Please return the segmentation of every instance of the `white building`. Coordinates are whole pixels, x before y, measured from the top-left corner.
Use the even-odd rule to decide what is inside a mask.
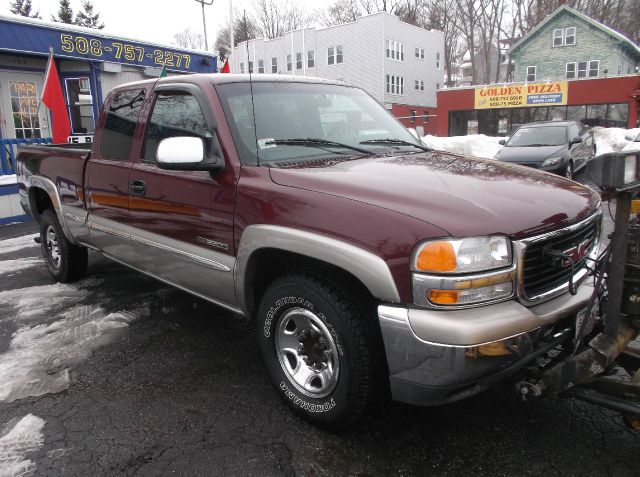
[[[240,43],[234,50],[230,60],[231,73],[275,73],[318,77],[340,80],[361,87],[397,116],[408,118],[402,122],[408,126],[425,131],[429,130],[428,114],[433,114],[436,104],[436,91],[444,81],[444,35],[441,31],[423,29],[403,22],[397,17],[384,12],[358,18],[356,22],[323,28],[306,28],[286,33],[283,37],[269,40],[258,39]]]

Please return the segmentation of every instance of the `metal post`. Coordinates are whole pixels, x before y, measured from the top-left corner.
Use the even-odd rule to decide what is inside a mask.
[[[233,11],[233,9],[232,0],[229,0],[229,19],[230,41],[230,51],[229,56],[233,55],[234,49],[234,40],[235,42],[234,33]],[[232,63],[232,69],[234,65]]]
[[[194,0],[197,2],[201,4],[202,10],[202,14],[203,24],[204,34],[205,50],[209,51],[208,50],[208,40],[206,24],[205,9],[205,5],[210,6],[212,5],[214,0]]]
[[[608,271],[608,302],[605,326],[605,333],[613,338],[617,337],[621,309],[627,251],[627,238],[629,227],[632,197],[632,193],[628,192],[616,193],[616,202],[615,225],[614,234],[612,242],[611,258]]]

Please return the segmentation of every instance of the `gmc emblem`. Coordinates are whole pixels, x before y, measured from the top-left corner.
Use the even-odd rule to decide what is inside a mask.
[[[592,239],[588,238],[576,246],[573,247],[562,252],[565,256],[569,257],[573,262],[574,264],[578,262],[586,256],[588,252]],[[567,259],[562,260],[562,267],[565,268],[571,265],[571,262]]]

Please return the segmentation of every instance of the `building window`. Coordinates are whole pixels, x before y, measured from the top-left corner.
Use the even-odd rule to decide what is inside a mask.
[[[404,95],[404,78],[400,76],[394,75],[386,75],[386,92],[390,94],[400,95]]]
[[[576,44],[576,27],[567,27],[569,28],[565,28],[565,32],[564,45],[567,46],[572,46]]]
[[[440,88],[440,83],[436,83],[436,90],[439,90]]]
[[[66,95],[68,102],[68,109],[71,122],[72,132],[75,134],[89,134],[94,132],[94,125],[95,127],[93,108],[93,100],[90,85],[89,77],[81,77],[79,78],[69,78],[65,79]]]
[[[386,57],[392,60],[399,61],[404,61],[404,44],[395,40],[388,39],[386,49]]]
[[[245,73],[245,65],[242,61],[240,64],[240,73]]]
[[[277,57],[272,57],[271,62],[271,71],[272,73],[276,73],[278,72]]]
[[[296,69],[298,70],[302,69],[303,65],[302,58],[302,54],[301,52],[297,52],[296,55]]]
[[[428,110],[424,110],[423,115],[423,123],[426,124],[429,122],[429,112]]]
[[[436,52],[436,69],[440,69],[440,52]]]
[[[254,65],[253,61],[249,61],[248,64],[248,69],[249,73],[254,73]]]
[[[340,45],[336,46],[336,63],[338,64],[343,63],[343,52],[342,47],[343,46]]]
[[[425,49],[423,48],[416,47],[415,50],[415,57],[420,59],[424,59],[425,57]]]
[[[422,80],[415,80],[414,86],[415,90],[422,91],[424,91],[424,81]]]
[[[589,67],[588,76],[591,77],[598,77],[599,75],[599,60],[591,60],[593,61],[589,61]]]
[[[411,123],[415,123],[416,117],[417,115],[417,111],[415,110],[411,110],[410,113],[410,121]]]
[[[307,52],[307,66],[308,68],[312,68],[315,66],[314,51],[315,50],[311,50]]]
[[[264,60],[260,59],[259,61],[258,59],[258,73],[264,73],[265,71],[264,64]]]
[[[343,54],[342,47],[343,46],[339,45],[334,47],[328,47],[328,51],[327,64],[330,65],[336,64],[343,63]]]
[[[577,77],[579,78],[583,78],[587,77],[587,73],[588,63],[587,61],[580,61],[582,62],[578,62],[578,72]]]
[[[528,66],[527,69],[527,74],[526,81],[530,82],[531,81],[535,81],[536,79],[536,73],[537,67],[535,66]]]
[[[554,30],[553,31],[553,47],[556,47],[563,46],[563,30],[561,29],[556,29]]]
[[[565,75],[566,79],[571,79],[576,78],[576,64],[577,63],[573,62],[571,63],[567,63],[566,66],[566,73]]]
[[[286,56],[287,64],[287,71],[291,71],[292,69],[292,56],[293,55],[289,54]]]
[[[563,29],[553,29],[553,47],[572,46],[576,44],[576,27],[567,27]]]
[[[15,137],[19,139],[28,138],[41,138],[41,131],[38,114],[38,96],[35,83],[23,81],[9,81],[10,97],[12,108]],[[69,94],[66,94],[70,101]],[[73,121],[72,117],[72,126],[74,126]]]

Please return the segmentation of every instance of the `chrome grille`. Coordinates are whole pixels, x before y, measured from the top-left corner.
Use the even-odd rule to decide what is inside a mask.
[[[597,220],[588,223],[577,229],[542,240],[533,242],[526,247],[523,260],[522,289],[526,298],[532,300],[564,285],[568,284],[572,270],[570,266],[561,267],[557,264],[557,260],[547,255],[544,251],[551,249],[558,251],[564,251],[576,246],[590,239],[588,250],[592,251],[598,240],[599,224]],[[584,256],[574,264],[573,272],[575,273],[586,266],[587,256]]]

